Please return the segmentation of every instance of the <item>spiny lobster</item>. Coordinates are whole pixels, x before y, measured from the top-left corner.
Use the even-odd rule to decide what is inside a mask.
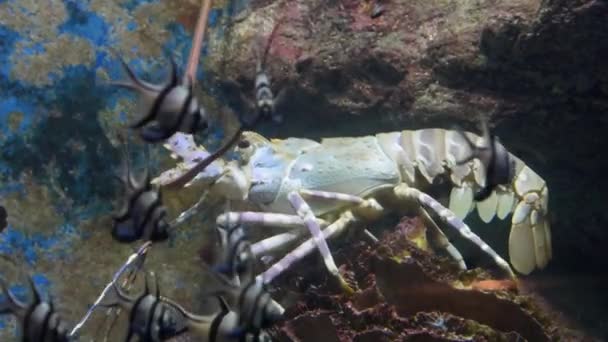
[[[164,172],[151,182],[161,185],[205,183],[210,191],[228,200],[249,202],[259,208],[262,212],[226,212],[217,218],[218,225],[225,225],[228,221],[245,224],[283,227],[286,231],[253,244],[252,252],[257,257],[270,253],[303,236],[307,229],[313,236],[258,276],[267,283],[317,247],[330,273],[336,277],[345,288],[350,289],[339,273],[325,240],[341,233],[358,222],[376,218],[384,214],[391,203],[412,207],[426,220],[435,239],[463,268],[467,268],[460,252],[451,244],[432,217],[431,213],[439,217],[444,224],[456,230],[461,236],[475,244],[511,276],[516,277],[509,264],[470,229],[463,219],[476,208],[481,219],[487,223],[495,218],[504,219],[512,212],[512,226],[509,239],[509,254],[511,263],[518,272],[525,274],[546,266],[552,255],[550,226],[548,219],[548,188],[544,180],[522,161],[511,154],[515,170],[512,182],[495,188],[488,198],[480,202],[474,202],[474,192],[485,185],[485,169],[477,159],[460,164],[473,151],[460,131],[440,129],[423,129],[377,134],[372,136],[327,138],[319,142],[307,139],[293,138],[269,140],[254,132],[244,132],[234,150],[235,160],[217,159],[201,172],[194,175],[189,170],[210,155],[204,147],[195,144],[191,135],[177,133],[164,144],[180,162],[173,168]],[[447,207],[424,192],[440,181],[449,182],[452,186]],[[483,143],[478,135],[466,132],[466,136],[475,144]],[[188,210],[181,215],[182,220],[197,210]]]

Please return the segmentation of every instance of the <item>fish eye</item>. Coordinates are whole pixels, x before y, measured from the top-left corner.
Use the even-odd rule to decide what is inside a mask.
[[[240,141],[239,141],[237,146],[241,149],[245,149],[249,147],[250,147],[250,142],[248,140],[244,139]]]
[[[242,165],[248,164],[250,159],[254,153],[254,146],[251,141],[247,137],[243,137],[237,144],[236,151],[239,154],[241,166]]]

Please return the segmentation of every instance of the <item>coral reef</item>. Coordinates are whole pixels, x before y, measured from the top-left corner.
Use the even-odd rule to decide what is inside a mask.
[[[71,324],[80,318],[108,277],[131,251],[132,246],[117,244],[110,236],[112,203],[120,190],[112,175],[122,161],[117,138],[121,135],[123,122],[131,119],[134,103],[117,90],[107,86],[108,81],[124,78],[117,52],[148,77],[159,73],[161,79],[166,66],[166,52],[171,52],[180,64],[186,60],[191,38],[188,26],[184,27],[175,19],[187,16],[197,5],[192,1],[166,2],[141,0],[129,1],[9,1],[0,1],[0,205],[6,208],[8,225],[0,234],[0,276],[15,286],[11,289],[19,294],[26,294],[25,277],[30,273],[43,295],[59,298],[59,311]],[[195,252],[207,237],[185,226],[170,243],[158,247],[149,264],[165,276],[161,280],[168,294],[184,301],[192,299],[203,279]],[[14,320],[3,315],[0,319],[0,341],[13,341],[16,334]],[[180,210],[197,198],[198,193],[184,193],[168,198],[169,210]],[[129,148],[135,164],[142,166],[143,146],[135,140]],[[157,159],[158,149],[150,149],[150,168],[164,161]],[[187,284],[192,291],[180,291]],[[84,331],[84,338],[95,332]],[[179,265],[167,260],[180,260]]]
[[[305,267],[299,276],[305,279],[282,279],[286,297],[295,303],[286,313],[285,322],[274,331],[278,341],[396,341],[552,341],[583,336],[564,327],[530,297],[520,293],[512,281],[495,280],[492,275],[478,269],[460,271],[448,260],[434,254],[425,241],[425,230],[417,219],[404,218],[394,232],[386,232],[377,245],[363,242],[341,249],[336,258],[343,263],[341,269],[360,290],[351,297],[341,294],[329,283],[323,283],[323,272],[313,266]],[[324,284],[318,287],[304,285],[298,288],[297,284]]]

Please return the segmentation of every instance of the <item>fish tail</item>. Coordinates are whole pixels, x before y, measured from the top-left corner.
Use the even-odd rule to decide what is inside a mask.
[[[115,81],[110,83],[112,84],[130,89],[137,90],[141,90],[145,89],[150,90],[148,86],[143,83],[135,74],[133,70],[129,67],[125,60],[121,56],[117,56],[123,68],[128,76],[128,81]]]

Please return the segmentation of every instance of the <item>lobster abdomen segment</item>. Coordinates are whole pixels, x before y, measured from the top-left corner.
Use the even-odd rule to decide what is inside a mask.
[[[449,172],[449,177],[454,185],[450,195],[449,208],[460,218],[466,217],[470,211],[476,209],[481,219],[488,224],[495,217],[503,219],[513,212],[512,225],[509,240],[509,251],[511,262],[517,271],[527,274],[537,268],[544,268],[552,256],[551,235],[548,217],[548,189],[544,180],[517,157],[510,155],[515,161],[515,175],[510,184],[501,185],[494,189],[488,198],[479,202],[474,201],[474,192],[485,185],[485,167],[476,159],[464,164],[457,164],[472,153],[471,148],[459,132],[441,129],[422,129],[413,131],[408,130],[397,132],[376,134],[378,142],[384,151],[398,166],[402,179],[410,186],[419,188],[423,185],[419,175],[429,184],[439,175]],[[472,133],[465,133],[474,144],[480,145],[482,138]]]

